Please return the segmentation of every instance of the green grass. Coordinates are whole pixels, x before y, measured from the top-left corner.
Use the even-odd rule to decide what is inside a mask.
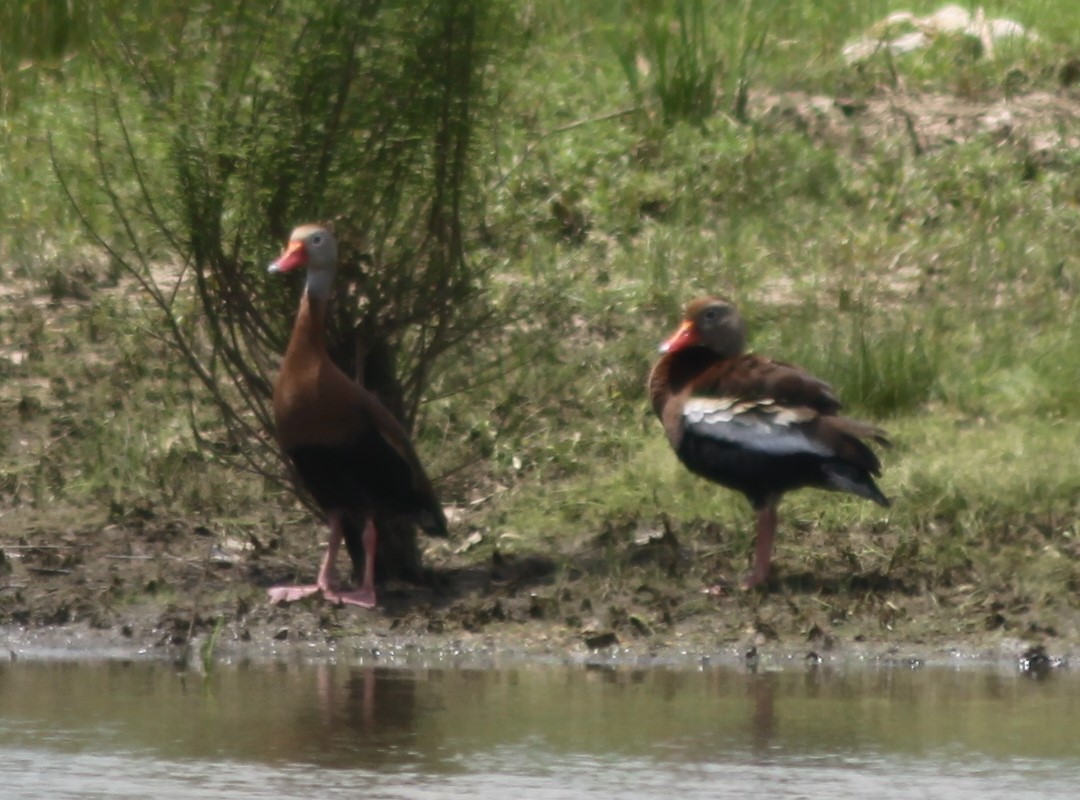
[[[719,16],[697,19],[693,45],[715,94],[704,96],[695,78],[665,87],[634,71],[636,53],[655,54],[660,28],[634,28],[617,8],[565,2],[522,6],[528,45],[498,67],[504,102],[486,153],[485,239],[472,252],[502,264],[492,292],[521,322],[474,345],[500,353],[504,370],[477,382],[466,353],[444,363],[423,416],[419,445],[435,474],[447,473],[445,500],[470,507],[466,520],[500,549],[567,551],[605,531],[655,526],[666,515],[682,538],[738,556],[749,542],[752,517],[741,498],[689,476],[678,466],[647,406],[643,385],[658,342],[675,326],[684,301],[704,291],[733,296],[745,310],[755,350],[805,366],[834,385],[850,412],[888,428],[896,446],[883,454],[883,488],[895,501],[890,511],[831,495],[802,493],[785,501],[780,549],[791,563],[817,564],[821,545],[868,570],[912,569],[923,580],[1011,585],[1030,597],[1076,596],[1080,497],[1080,274],[1080,156],[1061,147],[1045,158],[1022,135],[1003,142],[980,134],[915,153],[903,125],[873,126],[857,117],[835,136],[818,136],[785,117],[763,114],[752,98],[787,90],[880,99],[900,78],[912,98],[939,93],[985,104],[1004,97],[1009,71],[1023,69],[1025,91],[1057,92],[1057,67],[1080,50],[1080,5],[1068,0],[984,4],[1037,30],[1040,40],[987,59],[964,60],[947,41],[924,53],[854,69],[841,63],[842,44],[895,6],[823,1],[790,5],[767,19],[768,4],[725,3]],[[28,402],[20,423],[5,423],[0,488],[6,504],[110,503],[125,507],[161,503],[198,514],[240,514],[260,503],[263,486],[243,476],[214,473],[188,431],[189,384],[144,330],[154,325],[130,299],[117,300],[109,265],[89,257],[48,169],[38,127],[44,122],[75,132],[87,119],[61,110],[72,89],[57,85],[5,122],[0,199],[4,283],[29,278],[30,295],[10,304],[0,323],[0,348],[28,350],[24,363],[3,362],[5,419]],[[732,105],[739,80],[750,80],[749,123],[736,121]],[[677,3],[656,3],[668,25]],[[920,1],[905,6],[923,13],[940,4]],[[760,40],[751,60],[732,60]]]
[[[748,543],[751,518],[742,499],[683,474],[646,409],[642,386],[656,344],[675,324],[683,302],[702,291],[729,294],[744,306],[756,350],[803,364],[835,386],[851,412],[878,422],[892,431],[897,446],[884,454],[886,488],[897,502],[887,515],[864,504],[811,492],[791,497],[784,516],[840,533],[882,526],[921,543],[919,559],[929,574],[944,576],[957,569],[1009,571],[1010,563],[1030,557],[1031,573],[1062,578],[1028,540],[1005,548],[1011,530],[1041,526],[1051,544],[1073,542],[1079,477],[1077,397],[1080,266],[1074,250],[1080,192],[1073,153],[1060,151],[1055,163],[1038,163],[1022,139],[1001,143],[980,135],[916,155],[899,125],[855,159],[856,134],[826,143],[774,120],[740,126],[721,109],[703,120],[659,126],[643,94],[644,114],[610,120],[604,114],[634,100],[623,76],[604,60],[597,36],[615,23],[596,15],[544,30],[524,71],[544,77],[514,86],[523,108],[541,108],[521,127],[511,113],[503,141],[511,152],[528,146],[533,167],[514,168],[493,198],[493,219],[512,251],[528,255],[528,279],[559,288],[561,317],[546,320],[559,355],[536,369],[522,401],[531,405],[533,425],[503,435],[498,449],[517,456],[523,469],[503,475],[510,488],[483,521],[495,530],[514,530],[513,542],[546,541],[554,548],[569,535],[593,536],[607,524],[643,525],[668,513],[693,537],[709,519]],[[993,62],[958,65],[938,51],[894,63],[909,87],[991,102],[1002,96],[1004,75],[1022,59],[1034,90],[1056,90],[1054,67],[1077,46],[1076,30],[1040,22],[1079,13],[1066,3],[991,7],[1039,30],[1041,41]],[[837,61],[842,41],[889,10],[818,2],[788,32],[774,28],[753,88],[852,89],[873,93],[881,75],[855,74]],[[552,221],[551,197],[576,208],[588,233],[574,239]],[[552,378],[562,370],[580,372],[571,390]],[[571,120],[595,120],[548,137]],[[562,58],[544,49],[562,43]]]

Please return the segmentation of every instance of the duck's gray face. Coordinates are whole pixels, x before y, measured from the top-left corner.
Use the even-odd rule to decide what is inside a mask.
[[[312,295],[323,296],[329,294],[336,268],[337,252],[336,240],[331,232],[319,225],[303,225],[294,230],[282,255],[269,265],[269,273],[287,273],[302,267],[307,269],[307,291]]]

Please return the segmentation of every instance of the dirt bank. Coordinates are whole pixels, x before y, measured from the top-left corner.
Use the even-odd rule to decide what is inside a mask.
[[[264,589],[278,582],[314,577],[323,531],[311,521],[298,519],[281,539],[268,543],[232,537],[180,518],[158,518],[148,511],[123,520],[89,519],[73,511],[65,520],[54,511],[47,517],[9,511],[0,545],[0,626],[6,647],[16,655],[77,657],[81,655],[149,656],[197,662],[205,652],[228,659],[363,657],[406,661],[420,657],[479,662],[510,659],[611,660],[639,663],[693,663],[702,659],[740,661],[752,650],[772,664],[801,663],[807,659],[908,661],[1018,661],[1027,650],[1040,645],[1050,657],[1069,659],[1080,639],[1077,614],[1056,614],[981,598],[973,586],[918,592],[901,577],[793,573],[783,557],[767,594],[727,590],[717,576],[730,566],[684,546],[671,533],[646,541],[607,533],[557,560],[540,555],[470,556],[440,542],[426,553],[433,577],[429,585],[392,584],[381,587],[381,606],[373,611],[333,607],[314,599],[284,607],[267,604]]]

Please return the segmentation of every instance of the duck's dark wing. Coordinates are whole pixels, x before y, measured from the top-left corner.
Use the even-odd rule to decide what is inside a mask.
[[[681,406],[679,456],[690,469],[719,483],[743,492],[757,506],[796,488],[811,486],[854,493],[884,505],[889,503],[872,479],[880,470],[880,461],[860,437],[884,439],[883,432],[864,423],[836,416],[839,403],[828,385],[797,367],[754,356],[744,356],[718,365],[698,378]]]

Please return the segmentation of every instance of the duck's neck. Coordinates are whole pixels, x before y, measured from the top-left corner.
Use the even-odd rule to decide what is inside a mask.
[[[654,366],[649,379],[649,392],[654,412],[659,416],[667,402],[672,396],[680,393],[695,378],[711,366],[723,358],[706,347],[693,346],[664,355]]]
[[[334,269],[319,268],[309,270],[306,277],[305,292],[306,294],[324,301],[330,297],[334,278]]]
[[[286,361],[302,355],[321,354],[326,353],[326,317],[328,298],[323,295],[313,295],[309,289],[303,294],[285,357]]]

